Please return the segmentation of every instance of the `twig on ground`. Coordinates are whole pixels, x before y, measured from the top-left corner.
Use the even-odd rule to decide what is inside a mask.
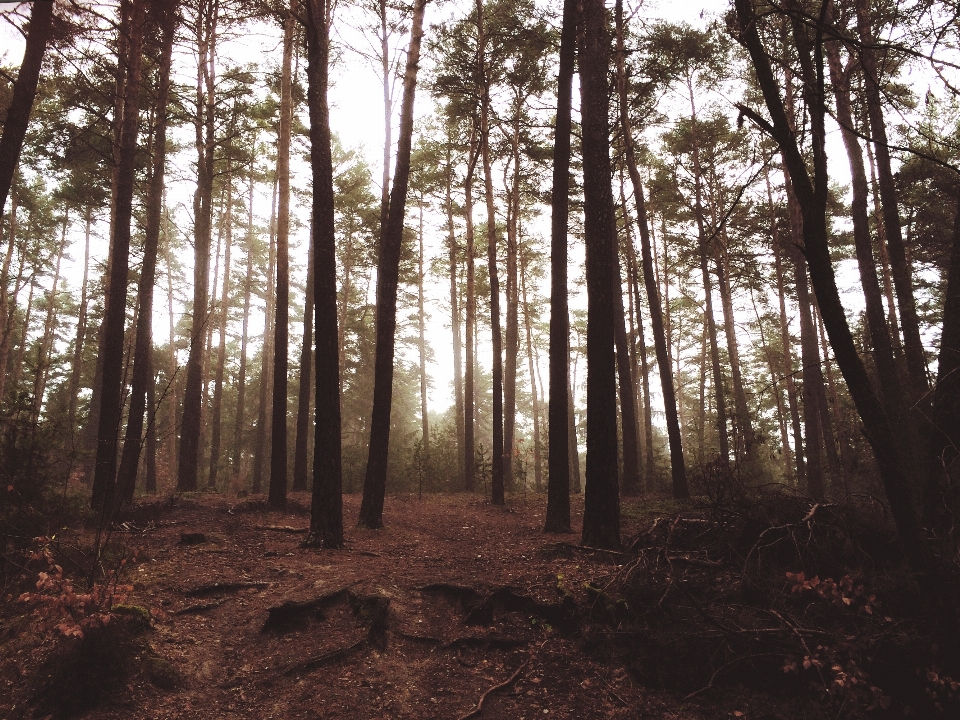
[[[459,720],[468,720],[479,715],[482,711],[486,699],[494,692],[513,684],[530,662],[531,658],[529,655],[527,658],[508,679],[503,682],[493,686],[483,693],[479,700],[475,709],[459,718]]]
[[[309,528],[299,528],[291,526],[271,525],[259,525],[254,528],[258,530],[272,531],[293,534],[304,534],[309,532]]]

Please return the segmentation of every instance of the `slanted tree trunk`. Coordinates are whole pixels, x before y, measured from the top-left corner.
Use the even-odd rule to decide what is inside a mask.
[[[137,143],[142,55],[141,51],[145,10],[145,0],[131,0],[132,4],[126,65],[126,77],[115,205],[115,219],[110,251],[110,278],[106,296],[102,341],[100,352],[104,359],[93,488],[90,507],[102,513],[109,512],[114,500],[117,460],[117,447],[121,420],[125,319],[135,166]]]
[[[10,266],[16,243],[17,220],[16,216],[17,208],[17,194],[14,189],[8,223],[8,240],[2,268],[0,272],[0,407],[5,395],[10,343],[13,327],[13,315],[12,310],[16,308],[16,301],[14,297],[13,309],[10,305],[8,291]],[[89,254],[89,224],[88,222],[87,249],[87,257]],[[84,290],[86,286],[86,276],[85,274]]]
[[[34,2],[26,35],[24,54],[12,92],[11,100],[6,112],[0,144],[0,216],[2,216],[18,164],[36,92],[44,54],[52,29],[53,2]]]
[[[906,255],[898,207],[898,195],[892,170],[882,104],[870,5],[866,0],[856,0],[857,27],[860,38],[859,58],[864,80],[865,96],[877,167],[885,233],[888,245],[902,328],[910,387],[910,400],[926,403],[924,397],[928,387],[926,361],[920,332],[912,279],[912,269]]]
[[[662,305],[654,271],[649,228],[642,184],[634,153],[632,130],[628,110],[628,103],[625,73],[622,65],[622,50],[617,55],[617,82],[620,101],[620,121],[624,144],[625,159],[633,187],[641,245],[643,273],[654,336],[655,346],[663,396],[671,460],[672,491],[676,498],[685,498],[689,496],[682,447],[682,440],[672,368],[667,346]],[[618,28],[622,28],[622,1],[616,13]],[[618,41],[622,36],[622,29],[618,29]]]
[[[155,286],[164,193],[167,115],[173,42],[176,22],[176,9],[155,2],[151,11],[158,14],[154,19],[161,31],[161,56],[159,60],[151,172],[147,200],[143,259],[138,290],[138,313],[134,357],[134,368],[126,431],[118,476],[119,494],[120,503],[130,503],[133,499],[142,440],[145,413],[149,389],[154,383],[152,355],[153,351],[153,298]],[[147,431],[152,435],[152,426]]]
[[[337,321],[336,248],[332,157],[328,99],[329,35],[332,9],[326,0],[305,0],[308,59],[308,100],[310,123],[311,165],[313,183],[312,238],[315,277],[314,302],[316,355],[315,406],[315,444],[310,532],[307,543],[330,548],[343,547],[340,379]]]
[[[404,78],[397,157],[387,223],[381,230],[377,275],[376,351],[374,377],[374,398],[368,459],[358,525],[362,527],[381,528],[385,493],[392,401],[398,277],[405,207],[409,177],[413,122],[413,112],[426,0],[416,0],[412,21],[411,35]]]
[[[271,508],[285,509],[287,489],[287,416],[288,391],[289,279],[290,174],[290,151],[293,108],[291,79],[295,15],[297,11],[297,0],[292,0],[284,25],[284,45],[281,76],[281,94],[277,168],[279,191],[277,234],[276,314],[274,324],[273,391],[270,478],[268,501]]]
[[[554,138],[554,155],[551,209],[551,269],[548,426],[548,495],[544,531],[555,533],[570,532],[571,444],[575,442],[575,433],[571,432],[572,418],[572,398],[569,369],[570,359],[569,342],[567,230],[569,207],[572,81],[574,70],[578,13],[576,0],[564,0],[560,47],[557,101],[558,107]]]
[[[616,250],[614,212],[611,182],[612,174],[609,153],[609,100],[607,78],[609,63],[609,39],[603,0],[585,0],[581,11],[584,31],[580,54],[581,98],[586,257],[587,309],[587,456],[582,543],[587,546],[616,549],[620,547],[619,524],[619,500],[616,428],[616,373],[614,352],[616,304],[613,297]]]
[[[196,96],[198,115],[195,121],[195,142],[198,155],[197,184],[193,204],[194,226],[194,291],[189,354],[183,404],[178,465],[177,491],[196,491],[200,452],[199,441],[203,425],[202,421],[204,349],[209,307],[209,280],[214,172],[215,128],[215,59],[219,3],[214,0],[203,0],[197,17],[198,65]]]
[[[305,297],[303,340],[299,368],[299,385],[294,463],[293,491],[303,491],[307,490],[308,468],[308,448],[310,395],[312,375],[313,345],[313,309],[315,281],[314,276],[314,249],[312,243],[313,232],[311,227],[311,237],[309,241],[307,275]]]
[[[771,121],[740,103],[737,108],[777,141],[803,215],[804,249],[821,312],[838,365],[845,379],[863,424],[865,434],[872,447],[893,518],[907,558],[914,572],[922,592],[951,640],[956,637],[956,618],[948,603],[948,596],[934,562],[931,550],[923,535],[913,500],[912,488],[904,470],[893,432],[854,343],[840,298],[829,252],[826,213],[829,179],[824,145],[826,108],[821,34],[811,37],[807,26],[798,18],[793,21],[793,35],[803,73],[805,100],[810,119],[810,136],[813,146],[813,178],[797,144],[766,49],[761,41],[751,0],[734,0],[740,28],[739,38],[749,52]]]

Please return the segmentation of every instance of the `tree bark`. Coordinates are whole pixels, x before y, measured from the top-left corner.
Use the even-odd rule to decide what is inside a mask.
[[[336,246],[332,156],[328,100],[329,36],[332,8],[327,0],[305,0],[307,21],[306,26],[308,53],[308,100],[310,123],[311,165],[313,182],[312,243],[314,250],[314,307],[316,354],[315,407],[315,444],[310,532],[307,543],[330,548],[343,548],[341,411],[340,396],[340,377],[337,320]]]
[[[404,80],[398,148],[387,223],[381,230],[377,275],[376,353],[374,375],[374,397],[368,458],[358,526],[374,529],[382,527],[382,518],[386,481],[392,401],[398,277],[406,199],[409,176],[413,121],[413,112],[426,0],[416,0],[413,16]]]
[[[570,379],[569,327],[567,274],[568,268],[567,232],[569,205],[572,85],[575,58],[576,28],[578,16],[576,0],[564,0],[560,47],[557,101],[558,106],[555,130],[551,209],[551,270],[548,426],[548,495],[544,531],[555,533],[570,532],[571,447],[576,435],[569,430],[572,422]]]
[[[621,428],[623,452],[623,476],[622,489],[625,494],[634,495],[639,493],[641,486],[641,479],[639,461],[637,417],[634,384],[626,333],[618,244],[614,242],[612,299],[614,307],[614,322],[616,365],[621,416]]]
[[[310,398],[313,354],[313,310],[315,279],[314,261],[313,234],[311,229],[308,252],[308,262],[305,295],[303,338],[299,368],[299,386],[294,464],[293,491],[303,491],[307,490],[308,468],[308,446]]]
[[[654,270],[649,228],[642,184],[634,153],[632,131],[628,110],[626,79],[619,57],[623,54],[618,52],[617,82],[620,99],[620,121],[624,144],[625,159],[633,187],[641,245],[643,273],[654,336],[657,360],[661,381],[671,460],[672,491],[676,498],[686,498],[689,494],[682,448],[682,440],[671,363],[667,347],[662,306]],[[622,22],[622,8],[617,14],[618,22]]]
[[[100,352],[104,359],[93,488],[91,498],[91,507],[101,513],[110,512],[114,498],[116,477],[118,437],[121,423],[125,319],[135,166],[137,143],[144,15],[144,0],[132,0],[126,71],[119,161],[115,202],[115,220],[110,252],[110,277],[105,304],[102,341]]]
[[[202,427],[204,340],[208,320],[209,298],[209,274],[211,241],[215,137],[215,56],[219,2],[204,0],[200,5],[196,27],[199,61],[196,94],[198,113],[195,123],[195,141],[198,154],[197,173],[197,186],[193,201],[195,255],[193,300],[190,345],[182,413],[177,490],[182,491],[196,491],[200,451],[199,443]]]
[[[789,123],[780,90],[758,32],[751,0],[735,0],[741,41],[749,52],[771,120],[767,121],[744,105],[739,105],[740,110],[773,137],[780,149],[803,215],[804,250],[824,322],[840,369],[845,379],[864,426],[864,432],[873,449],[891,511],[907,558],[925,595],[930,601],[951,637],[956,637],[956,618],[951,616],[946,600],[947,596],[935,567],[931,551],[923,536],[914,505],[912,490],[902,463],[893,432],[857,351],[839,295],[829,252],[826,213],[828,182],[824,119],[826,110],[821,35],[811,39],[799,18],[793,22],[794,38],[804,75],[804,83],[813,147],[813,174],[812,178]]]
[[[484,177],[484,190],[486,209],[488,278],[490,286],[490,306],[492,358],[492,444],[491,453],[492,465],[491,502],[495,505],[503,505],[505,501],[504,493],[505,467],[512,459],[504,456],[503,393],[503,342],[501,329],[499,273],[497,259],[497,243],[496,220],[489,141],[490,85],[487,75],[486,58],[486,36],[484,26],[483,0],[476,0],[478,77],[480,94],[480,151]]]
[[[542,492],[542,459],[540,394],[538,392],[533,346],[531,313],[528,301],[526,278],[526,263],[521,261],[519,277],[520,283],[521,299],[524,319],[526,342],[526,349],[530,379],[532,399],[534,458],[534,484],[535,492]]]
[[[54,2],[33,2],[31,17],[27,30],[24,54],[12,92],[11,102],[6,112],[0,144],[0,216],[2,216],[18,164],[36,92],[44,54],[51,33]]]
[[[287,438],[289,299],[289,238],[290,216],[290,153],[293,107],[291,79],[295,14],[297,10],[297,0],[291,0],[290,8],[284,23],[284,45],[281,76],[281,94],[277,168],[279,189],[277,236],[276,312],[274,327],[273,388],[270,479],[268,501],[271,508],[282,509],[286,506],[287,482]]]
[[[421,416],[422,448],[424,461],[429,460],[430,450],[430,438],[427,402],[428,379],[426,367],[427,351],[425,332],[425,318],[424,285],[425,280],[424,259],[423,204],[423,199],[421,196],[419,207],[418,247],[418,338]]]
[[[869,3],[864,0],[856,0],[857,28],[861,40],[859,56],[864,82],[865,98],[875,152],[883,214],[883,223],[889,250],[904,339],[904,345],[911,391],[909,399],[927,405],[924,399],[928,386],[926,361],[920,332],[912,279],[912,269],[907,258],[902,233],[898,205],[898,197],[890,158],[880,90],[880,80],[874,48],[875,42]]]
[[[454,222],[454,209],[452,197],[453,166],[452,161],[452,147],[454,139],[451,133],[451,125],[448,123],[446,140],[445,207],[447,218],[451,316],[451,325],[453,344],[455,410],[455,419],[457,438],[458,467],[463,473],[464,469],[465,428],[464,423],[464,386],[462,360],[463,342],[461,334],[460,308],[458,293],[458,271],[457,260],[458,250]],[[453,483],[458,489],[461,483]]]
[[[261,363],[258,393],[258,409],[256,430],[253,451],[253,475],[252,492],[258,494],[262,492],[263,477],[266,461],[266,449],[270,443],[270,424],[268,420],[268,407],[272,406],[270,393],[273,387],[272,371],[273,343],[275,336],[273,325],[275,317],[275,294],[271,291],[274,286],[276,269],[276,225],[278,190],[278,177],[274,176],[273,194],[271,206],[270,229],[268,252],[268,267],[264,290],[265,296],[265,314],[263,340],[261,350]]]
[[[249,322],[252,288],[253,262],[253,215],[254,169],[251,161],[248,190],[246,254],[246,271],[243,287],[244,294],[239,365],[237,384],[237,401],[233,443],[232,466],[234,475],[240,473],[245,446],[243,440],[246,428],[247,352],[249,337]]]
[[[84,266],[76,333],[72,356],[70,379],[68,383],[68,413],[67,426],[71,434],[75,433],[79,390],[82,373],[83,359],[83,353],[87,328],[87,308],[88,302],[87,287],[89,279],[89,269],[92,216],[92,206],[87,206],[85,216]],[[2,302],[0,303],[0,323],[5,316]],[[0,378],[0,398],[3,398],[2,381]],[[3,282],[5,291],[5,276]],[[0,370],[4,365],[0,363]],[[0,371],[0,375],[6,374]]]
[[[619,525],[619,498],[616,432],[616,374],[614,351],[614,320],[616,309],[614,298],[615,223],[611,183],[612,174],[609,153],[609,101],[607,77],[609,66],[609,39],[603,0],[585,0],[582,9],[584,31],[580,55],[581,97],[587,297],[587,456],[582,543],[588,546],[612,549],[620,548]]]
[[[133,499],[142,440],[148,389],[154,383],[152,358],[153,346],[153,304],[164,194],[166,146],[167,110],[170,85],[170,74],[177,10],[155,2],[150,11],[157,14],[152,20],[157,23],[161,33],[161,53],[157,77],[157,91],[151,172],[146,207],[144,250],[137,300],[139,308],[134,355],[134,368],[126,431],[118,476],[119,494],[120,503],[130,503]]]
[[[49,374],[49,364],[48,359],[53,343],[53,333],[56,316],[57,295],[63,256],[66,249],[66,233],[69,222],[69,214],[66,212],[63,219],[61,237],[56,254],[54,276],[50,292],[47,298],[47,310],[43,332],[38,349],[38,354],[35,372],[33,395],[33,409],[32,418],[34,423],[38,422],[43,403],[43,399]]]
[[[225,225],[224,270],[218,316],[219,324],[218,330],[219,342],[214,380],[214,390],[211,411],[211,436],[210,457],[207,487],[212,490],[218,487],[221,454],[222,426],[222,406],[226,356],[226,346],[227,324],[230,306],[231,262],[233,219],[233,202],[232,165],[229,161],[226,174]]]

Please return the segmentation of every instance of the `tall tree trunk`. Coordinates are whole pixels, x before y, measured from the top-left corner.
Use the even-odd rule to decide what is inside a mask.
[[[110,277],[106,298],[100,354],[104,359],[93,490],[91,497],[91,507],[100,512],[108,512],[113,503],[116,477],[118,437],[121,423],[125,317],[136,153],[142,56],[141,52],[145,11],[144,0],[132,0],[123,108],[123,114],[115,205],[115,220],[110,252]]]
[[[527,293],[526,274],[526,262],[520,265],[519,278],[525,329],[527,358],[530,378],[532,399],[534,458],[534,484],[535,492],[542,492],[542,457],[540,403],[535,368],[536,364],[533,350],[532,327],[532,322]]]
[[[631,236],[628,250],[629,268],[636,318],[636,328],[638,336],[638,350],[643,400],[643,419],[644,433],[646,440],[644,447],[646,456],[644,464],[645,472],[645,487],[648,492],[654,491],[657,485],[656,478],[653,444],[652,410],[650,400],[649,368],[647,354],[647,348],[643,321],[640,313],[641,301],[636,255]]]
[[[219,4],[216,0],[203,0],[200,4],[196,28],[199,61],[196,94],[198,115],[195,121],[195,143],[198,154],[197,183],[193,204],[194,224],[194,291],[189,354],[184,395],[180,439],[177,490],[182,491],[196,491],[200,451],[199,442],[202,429],[202,415],[204,350],[209,304],[209,276],[211,241],[215,137],[215,66],[217,27]]]
[[[870,185],[873,198],[873,215],[875,220],[878,251],[879,258],[881,262],[883,284],[891,335],[894,345],[894,353],[899,362],[903,362],[903,345],[900,338],[900,331],[893,285],[893,281],[885,229],[877,179],[872,143],[866,142],[865,147],[870,169]]]
[[[138,317],[134,356],[134,368],[127,424],[118,476],[119,502],[132,502],[134,494],[148,392],[148,388],[154,384],[152,356],[153,346],[153,302],[163,205],[166,146],[167,106],[169,93],[172,52],[177,10],[160,3],[154,3],[151,10],[159,15],[154,19],[162,32],[160,64],[158,68],[153,153],[146,209],[144,252],[138,289]]]
[[[87,288],[89,276],[90,244],[93,206],[87,206],[85,216],[85,231],[83,277],[81,287],[81,295],[78,313],[77,328],[73,350],[70,378],[68,384],[68,413],[67,426],[71,435],[75,432],[79,390],[82,372],[84,345],[87,327],[87,309],[88,301]],[[4,317],[3,306],[0,302],[0,323]],[[2,380],[0,380],[0,398],[2,398]],[[4,364],[0,363],[0,375],[4,374],[2,370]]]
[[[421,195],[419,205],[418,252],[418,338],[421,414],[422,449],[424,461],[428,460],[430,453],[430,438],[427,402],[428,378],[426,368],[427,348],[425,334],[425,318],[424,287],[425,278],[424,261],[423,204],[423,198]]]
[[[310,397],[312,375],[313,345],[313,309],[315,281],[314,276],[314,250],[312,242],[313,233],[311,228],[310,239],[308,243],[308,260],[305,296],[303,340],[299,366],[299,385],[294,463],[293,491],[303,491],[307,490],[308,468],[308,448]]]
[[[896,187],[890,159],[880,88],[880,79],[877,63],[870,5],[866,0],[856,0],[857,27],[860,38],[859,57],[864,79],[865,96],[878,173],[884,225],[890,256],[904,340],[910,386],[910,399],[926,405],[925,395],[928,387],[926,362],[913,289],[912,270],[906,254],[901,228]]]
[[[165,196],[163,204],[164,212],[163,249],[167,280],[167,302],[169,325],[169,338],[168,342],[169,354],[167,374],[169,379],[171,398],[169,405],[169,417],[168,435],[170,439],[170,466],[174,463],[179,456],[179,437],[177,419],[180,407],[179,402],[180,395],[179,388],[179,372],[180,368],[177,361],[174,304],[173,277],[172,256],[167,229],[170,221]]]
[[[567,234],[569,206],[572,82],[574,70],[578,13],[576,0],[564,0],[560,47],[557,101],[558,105],[554,138],[554,154],[551,208],[551,269],[548,425],[548,497],[544,532],[563,533],[571,531],[569,494],[571,490],[571,445],[575,443],[575,432],[571,432],[572,416],[572,398],[569,367],[570,361],[567,267],[568,263]]]
[[[804,250],[824,322],[840,369],[843,374],[864,426],[864,432],[873,449],[892,515],[906,555],[923,593],[951,640],[956,637],[956,619],[947,602],[947,593],[935,568],[931,550],[923,536],[913,500],[913,493],[899,454],[894,434],[857,351],[839,295],[829,252],[826,213],[828,182],[824,119],[826,112],[821,35],[812,40],[804,23],[798,18],[793,21],[793,33],[801,64],[813,146],[813,175],[811,179],[804,156],[797,145],[769,59],[758,32],[751,0],[735,0],[741,41],[749,52],[772,121],[768,121],[745,105],[738,105],[739,110],[774,138],[780,149],[803,215]]]
[[[640,493],[641,483],[638,443],[636,400],[625,326],[625,316],[618,247],[619,243],[614,242],[612,297],[614,308],[615,357],[621,415],[621,427],[623,451],[623,476],[622,487],[625,494],[634,495]]]
[[[501,329],[499,273],[497,259],[497,243],[496,220],[489,141],[490,83],[487,76],[486,39],[484,24],[483,0],[476,0],[477,24],[477,36],[478,80],[480,88],[480,148],[484,177],[484,190],[486,209],[488,278],[490,286],[490,306],[492,358],[492,440],[491,457],[492,465],[491,500],[493,505],[503,505],[505,501],[504,493],[505,469],[512,459],[504,456],[503,397],[503,342]]]
[[[47,298],[47,310],[43,332],[38,349],[33,394],[33,411],[32,416],[34,423],[38,421],[42,408],[44,395],[49,374],[49,364],[48,360],[54,340],[53,335],[56,312],[58,289],[62,261],[66,246],[66,233],[69,222],[69,214],[65,213],[63,221],[60,241],[56,254],[54,276],[50,292]]]
[[[754,434],[743,381],[734,311],[733,307],[726,233],[724,229],[721,233],[723,245],[719,254],[716,258],[717,284],[720,292],[724,323],[725,336],[731,369],[731,378],[734,396],[734,403],[738,431],[738,441],[735,451],[738,457],[751,462],[755,454],[756,438]]]
[[[445,209],[447,216],[450,288],[451,324],[453,344],[455,416],[457,439],[457,467],[464,472],[464,388],[462,359],[463,341],[461,334],[460,307],[458,295],[458,269],[457,262],[458,250],[454,222],[454,209],[452,197],[453,166],[452,161],[452,147],[454,139],[451,134],[451,125],[448,124],[447,132],[446,153],[447,169],[445,173]],[[453,485],[458,488],[462,486],[458,482]]]
[[[16,307],[16,299],[11,309],[8,291],[10,267],[16,243],[17,219],[17,194],[14,188],[8,223],[8,235],[7,246],[0,275],[0,406],[2,406],[5,395],[10,344],[13,328],[13,311]],[[88,222],[87,252],[89,255],[89,224]],[[86,276],[85,274],[84,291],[86,287]]]
[[[315,407],[315,444],[310,532],[307,543],[330,548],[343,548],[341,415],[340,404],[340,382],[337,319],[336,248],[332,159],[328,101],[329,33],[332,9],[326,0],[305,0],[307,10],[308,82],[308,101],[310,122],[311,166],[313,183],[312,232],[315,277],[314,300],[316,354]]]
[[[471,126],[470,157],[464,183],[465,204],[464,211],[466,226],[465,235],[467,274],[466,295],[464,395],[464,449],[463,453],[464,471],[464,487],[467,492],[474,492],[476,479],[475,454],[475,409],[476,393],[475,372],[476,368],[475,351],[476,320],[477,316],[475,280],[475,254],[473,214],[473,189],[475,165],[479,157],[479,153],[476,147],[476,126]]]
[[[24,54],[12,92],[11,100],[6,112],[0,144],[0,216],[2,216],[18,164],[36,92],[44,54],[51,31],[54,2],[34,2],[26,35]]]
[[[504,416],[503,429],[504,483],[506,487],[514,487],[514,463],[516,452],[516,409],[517,375],[519,355],[519,296],[518,265],[521,200],[520,112],[518,108],[510,138],[513,170],[513,176],[507,195],[507,264],[506,297],[505,358],[503,388]],[[504,173],[504,184],[507,185],[507,169]]]
[[[275,320],[274,325],[273,390],[270,479],[268,501],[271,508],[285,509],[287,489],[287,416],[288,394],[289,274],[290,178],[290,151],[293,108],[291,80],[294,26],[297,12],[297,0],[292,0],[284,25],[284,44],[281,79],[281,94],[277,168],[279,189],[279,201],[277,231],[277,260]]]
[[[790,335],[786,307],[786,286],[781,249],[782,239],[777,225],[769,172],[769,168],[765,173],[768,207],[771,219],[771,243],[774,256],[774,265],[779,305],[779,324],[782,364],[781,371],[785,381],[793,435],[793,448],[796,465],[795,476],[798,483],[806,483],[806,468],[800,417],[792,356],[792,341]]]
[[[923,519],[926,526],[941,530],[944,522],[952,522],[960,491],[956,478],[956,463],[960,448],[960,188],[958,190],[950,260],[945,295],[937,379],[934,392],[932,426],[930,438],[928,474],[925,479],[923,498]]]
[[[368,458],[360,514],[358,523],[361,527],[382,528],[383,503],[385,495],[392,401],[398,277],[406,199],[409,177],[413,122],[413,112],[426,0],[416,0],[414,8],[404,81],[397,155],[387,223],[381,230],[377,275],[376,351],[374,377],[374,397]]]
[[[245,449],[244,436],[246,429],[247,356],[249,336],[249,323],[252,289],[254,231],[253,220],[254,170],[252,160],[248,182],[246,250],[246,272],[243,284],[243,308],[239,365],[237,383],[237,401],[233,443],[232,469],[235,476],[241,471],[243,454]]]
[[[266,466],[266,453],[270,443],[270,425],[268,421],[268,409],[271,405],[271,391],[273,387],[272,371],[273,343],[275,336],[273,325],[275,317],[275,294],[271,291],[274,286],[276,270],[276,225],[278,189],[277,175],[274,179],[271,215],[269,224],[268,271],[265,281],[265,315],[258,394],[258,406],[257,423],[253,451],[253,475],[252,492],[256,494],[261,493],[263,488],[263,473]]]
[[[625,159],[633,187],[641,245],[643,273],[654,336],[657,360],[661,381],[671,460],[672,489],[675,497],[686,498],[689,494],[682,448],[682,441],[672,369],[667,347],[663,311],[654,271],[649,228],[642,184],[634,153],[632,130],[629,116],[626,80],[622,59],[622,0],[618,0],[618,10],[616,14],[618,29],[617,80],[620,103],[620,121],[624,144]]]
[[[616,373],[614,352],[616,303],[613,298],[616,242],[608,136],[609,99],[607,81],[609,65],[609,39],[603,0],[585,0],[582,11],[584,31],[580,55],[581,98],[586,258],[587,310],[587,456],[582,543],[587,546],[616,549],[620,547],[616,411]]]
[[[218,330],[219,340],[216,367],[214,374],[214,390],[211,411],[211,434],[210,457],[207,487],[212,490],[217,488],[221,463],[222,414],[223,389],[226,358],[226,340],[230,303],[231,267],[231,255],[233,240],[233,202],[232,165],[229,160],[225,180],[226,188],[226,199],[224,223],[226,227],[225,231],[224,268],[218,318],[219,322]]]

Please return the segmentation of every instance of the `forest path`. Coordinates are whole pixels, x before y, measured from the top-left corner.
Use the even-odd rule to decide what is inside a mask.
[[[160,610],[136,660],[174,672],[133,671],[110,700],[79,716],[85,718],[351,718],[459,719],[468,716],[484,698],[480,718],[703,718],[686,704],[638,685],[603,638],[617,627],[586,622],[596,598],[583,589],[590,582],[603,588],[623,569],[624,556],[575,550],[578,534],[554,536],[541,533],[545,496],[510,497],[506,508],[494,507],[477,495],[388,496],[382,531],[356,529],[360,496],[345,496],[346,549],[337,551],[300,548],[309,520],[307,494],[293,494],[287,513],[268,512],[262,500],[203,494],[138,507],[123,532],[115,532],[110,540],[128,552],[138,548],[140,561],[123,572],[135,588],[126,603]],[[625,537],[650,521],[624,517]],[[582,518],[582,498],[572,499],[575,529]]]

